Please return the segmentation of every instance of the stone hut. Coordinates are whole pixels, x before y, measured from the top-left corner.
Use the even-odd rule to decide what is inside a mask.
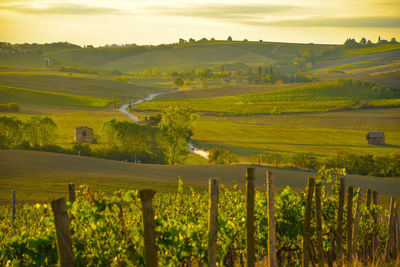
[[[74,141],[77,142],[93,142],[93,129],[89,127],[85,126],[80,126],[75,128]]]
[[[368,144],[377,145],[385,145],[385,137],[384,132],[369,132],[367,135]]]

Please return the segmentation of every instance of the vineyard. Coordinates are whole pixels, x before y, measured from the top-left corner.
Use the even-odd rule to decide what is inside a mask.
[[[63,266],[199,266],[207,265],[212,266],[306,266],[311,265],[328,266],[358,263],[367,265],[394,266],[399,264],[399,221],[398,204],[392,196],[389,211],[378,205],[378,192],[345,186],[345,171],[338,169],[321,169],[316,177],[309,177],[307,189],[302,193],[287,187],[274,197],[274,174],[267,171],[266,190],[254,190],[254,168],[248,168],[246,175],[246,189],[235,186],[229,188],[218,184],[218,179],[210,179],[209,194],[184,185],[180,179],[177,193],[156,193],[150,190],[132,191],[117,191],[111,196],[94,192],[87,186],[81,186],[76,196],[73,185],[69,187],[69,200],[63,208],[64,199],[55,200],[51,204],[17,205],[15,209],[9,205],[0,207],[0,266],[45,266],[59,263]]]

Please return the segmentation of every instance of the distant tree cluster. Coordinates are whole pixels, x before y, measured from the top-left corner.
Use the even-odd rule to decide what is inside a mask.
[[[350,38],[345,41],[343,47],[345,49],[349,49],[366,47],[370,47],[375,45],[391,43],[397,43],[397,41],[395,37],[391,38],[390,42],[386,40],[383,39],[379,36],[377,43],[375,44],[370,40],[365,40],[367,39],[363,37],[358,43],[354,38]]]
[[[14,117],[0,116],[0,149],[30,149],[44,151],[91,156],[120,160],[137,161],[152,163],[182,164],[185,160],[189,152],[189,141],[192,134],[192,123],[196,118],[196,116],[190,107],[182,106],[172,106],[165,109],[160,113],[152,116],[142,124],[128,121],[119,121],[112,119],[103,123],[101,130],[100,145],[96,150],[92,150],[89,144],[79,143],[74,144],[72,149],[63,148],[56,144],[57,134],[57,126],[53,120],[46,116],[32,116],[25,123]]]
[[[15,102],[11,102],[7,104],[0,104],[0,112],[16,112],[20,111],[20,105],[17,103]]]
[[[320,160],[312,153],[292,153],[291,155],[285,156],[273,153],[262,153],[254,156],[254,160],[259,164],[265,164],[275,166],[291,166],[296,168],[311,169],[317,169],[324,165],[328,168],[345,168],[347,173],[353,174],[377,176],[380,177],[393,177],[400,176],[400,153],[392,153],[387,155],[375,156],[369,154],[365,155],[361,155],[355,154],[338,152],[336,156],[328,158],[324,160]]]
[[[236,155],[232,152],[226,149],[215,147],[216,148],[212,148],[209,152],[209,162],[215,164],[230,165],[230,164],[238,162],[238,159]]]
[[[57,136],[57,126],[52,119],[46,116],[33,116],[28,119],[28,121],[24,122],[14,117],[1,116],[0,119],[0,148],[5,149],[27,149],[31,148],[37,150],[45,148],[54,144]]]
[[[86,67],[82,67],[68,66],[62,66],[58,68],[59,71],[66,72],[76,73],[93,74],[97,74],[99,73],[95,70],[92,70]]]

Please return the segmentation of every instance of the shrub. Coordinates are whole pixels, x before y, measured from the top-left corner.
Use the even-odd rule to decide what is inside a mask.
[[[0,104],[0,111],[9,112],[16,112],[20,111],[20,105],[18,103],[14,102],[11,102],[7,104]]]

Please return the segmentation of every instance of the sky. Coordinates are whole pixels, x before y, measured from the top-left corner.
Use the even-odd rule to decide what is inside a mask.
[[[188,39],[214,38],[218,40],[226,40],[229,35],[235,40],[264,41],[337,44],[342,43],[348,38],[360,39],[364,37],[376,43],[379,36],[383,39],[400,38],[400,0],[279,0],[247,1],[223,0],[85,0],[0,0],[0,41],[15,43],[46,43],[64,41],[81,45],[132,44],[156,44],[177,42],[179,38]]]

